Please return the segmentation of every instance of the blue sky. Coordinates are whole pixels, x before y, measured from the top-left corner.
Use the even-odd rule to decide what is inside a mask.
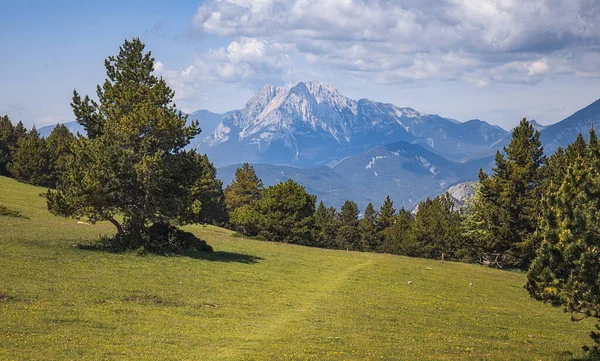
[[[18,1],[0,0],[0,112],[27,124],[40,126],[74,119],[69,104],[73,89],[92,95],[105,76],[103,59],[116,53],[124,39],[139,35],[156,59],[156,72],[165,78],[176,92],[176,104],[185,111],[207,109],[218,112],[240,108],[256,90],[268,83],[283,84],[300,80],[320,80],[330,83],[347,96],[387,102],[464,121],[475,117],[510,129],[524,116],[549,125],[600,98],[600,0],[397,0],[249,0],[165,1]]]

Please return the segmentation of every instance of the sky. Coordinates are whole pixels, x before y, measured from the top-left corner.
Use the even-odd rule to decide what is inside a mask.
[[[21,119],[27,127],[72,121],[74,117],[70,105],[73,89],[92,96],[105,77],[104,58],[117,53],[125,38],[140,37],[155,59],[155,70],[175,91],[175,104],[186,113],[201,109],[222,112],[241,108],[254,93],[266,84],[282,85],[302,80],[320,80],[338,88],[341,93],[353,99],[367,98],[459,120],[479,119],[510,129],[524,117],[546,124],[557,122],[600,98],[600,0],[213,0],[195,1],[113,0],[98,1],[78,0],[60,1],[0,0],[0,114],[7,114],[15,122]]]

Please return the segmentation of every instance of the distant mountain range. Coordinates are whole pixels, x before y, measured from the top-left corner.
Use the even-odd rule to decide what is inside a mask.
[[[236,168],[243,162],[251,162],[267,187],[290,178],[298,182],[329,205],[340,206],[347,198],[356,201],[362,210],[369,201],[379,206],[386,195],[390,195],[397,205],[412,209],[419,201],[442,193],[452,186],[462,182],[475,180],[479,169],[491,171],[494,153],[510,143],[512,133],[480,120],[472,120],[462,123],[453,119],[422,113],[411,108],[376,102],[366,99],[354,100],[344,96],[331,86],[317,81],[309,81],[281,87],[267,85],[254,95],[242,109],[220,114],[202,110],[191,113],[187,119],[199,121],[202,132],[189,146],[205,153],[218,168],[218,175],[226,185],[233,179]],[[600,99],[562,121],[549,126],[543,126],[532,119],[533,126],[540,132],[546,155],[571,143],[581,131],[586,137],[591,125],[600,130]],[[72,132],[83,132],[83,128],[75,122],[65,123]],[[38,129],[43,136],[48,136],[54,125]]]
[[[434,115],[421,113],[411,108],[376,102],[366,99],[354,100],[344,96],[331,86],[317,81],[309,81],[281,87],[265,86],[249,100],[243,109],[235,111],[224,117],[211,136],[199,140],[191,146],[206,154],[219,167],[243,162],[273,164],[308,168],[323,165],[333,165],[348,156],[366,151],[375,146],[401,141],[419,144],[452,160],[460,161],[491,155],[490,145],[503,138],[508,133],[500,128],[479,120],[472,120],[464,123]]]
[[[286,166],[255,164],[254,169],[267,187],[290,178],[305,186],[308,192],[316,195],[328,205],[339,207],[348,199],[355,201],[362,211],[370,201],[378,207],[388,194],[393,199],[397,207],[404,207],[411,210],[424,198],[443,193],[451,186],[460,182],[476,180],[478,169],[487,168],[492,164],[493,156],[461,163],[451,161],[419,145],[401,141],[387,145],[377,146],[366,152],[347,157],[332,168],[324,166],[313,168],[297,168]],[[239,164],[218,168],[218,176],[228,185],[233,179]]]

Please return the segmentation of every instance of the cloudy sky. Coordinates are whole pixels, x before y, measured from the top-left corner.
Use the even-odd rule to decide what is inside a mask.
[[[287,0],[123,1],[52,1],[3,0],[0,4],[0,114],[8,113],[11,119],[40,126],[74,119],[69,104],[73,89],[92,95],[105,76],[102,59],[117,52],[124,38],[139,36],[153,53],[157,75],[162,75],[176,92],[176,104],[186,112],[203,109],[219,112],[240,108],[256,90],[268,83],[280,85],[301,80],[319,80],[332,84],[348,97],[388,102],[463,121],[478,118],[510,129],[524,116],[546,125],[558,121],[600,97],[600,0]]]

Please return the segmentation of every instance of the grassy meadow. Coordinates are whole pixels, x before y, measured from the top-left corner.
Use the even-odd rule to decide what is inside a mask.
[[[377,254],[324,250],[237,238],[226,230],[214,227],[193,226],[187,228],[214,246],[215,253],[170,257],[137,255],[133,253],[114,254],[77,248],[73,244],[91,241],[115,230],[111,224],[89,225],[51,216],[45,207],[44,189],[22,184],[0,176],[0,205],[21,214],[0,215],[0,360],[408,360],[570,360],[582,357],[581,347],[593,327],[593,321],[569,322],[569,314],[530,299],[524,288],[525,274],[495,270],[478,266]]]

